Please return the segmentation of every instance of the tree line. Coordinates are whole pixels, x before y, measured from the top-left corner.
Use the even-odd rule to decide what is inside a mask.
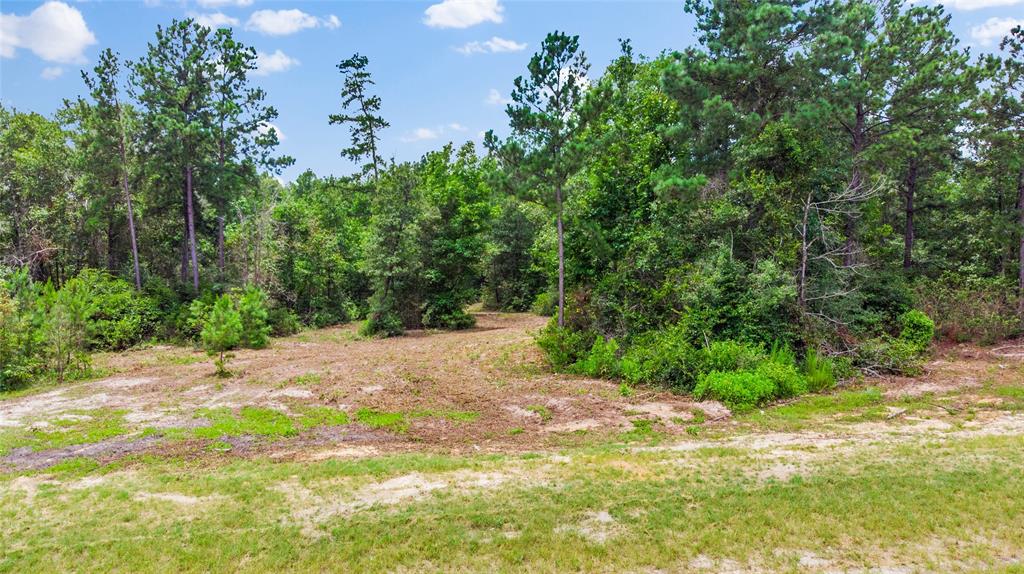
[[[248,286],[264,291],[275,332],[362,319],[365,334],[396,335],[410,328],[464,328],[474,324],[466,306],[477,301],[496,309],[550,313],[555,319],[538,339],[557,368],[717,395],[762,387],[754,402],[803,388],[822,370],[913,371],[919,364],[932,320],[941,337],[990,341],[1019,333],[1024,304],[1024,33],[1014,28],[995,55],[974,56],[958,42],[944,8],[886,0],[764,0],[740,5],[719,0],[687,0],[684,8],[696,18],[697,45],[648,57],[637,55],[628,41],[600,76],[593,77],[578,36],[550,33],[514,83],[505,138],[488,131],[483,147],[447,145],[412,163],[383,158],[378,146],[387,123],[367,57],[357,54],[340,61],[340,109],[325,120],[347,128],[349,144],[340,153],[360,166],[350,177],[319,177],[308,171],[286,186],[271,177],[293,160],[276,154],[275,111],[248,79],[256,54],[225,30],[212,31],[186,19],[159,29],[143,58],[128,63],[106,50],[93,71],[83,74],[88,95],[68,102],[53,118],[0,108],[0,241],[7,278],[20,268],[32,282],[62,286],[85,269],[102,269],[153,302],[159,318],[139,336],[188,337],[193,303]]]

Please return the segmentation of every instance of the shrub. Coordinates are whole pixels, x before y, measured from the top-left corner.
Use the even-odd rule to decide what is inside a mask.
[[[218,357],[215,361],[218,376],[225,376],[229,374],[225,367],[227,357],[225,353],[238,345],[242,335],[242,324],[240,316],[229,296],[225,294],[218,298],[210,311],[201,334],[203,345],[209,355]]]
[[[249,286],[242,293],[238,300],[238,310],[242,328],[241,341],[245,346],[255,349],[260,349],[266,347],[271,329],[268,323],[268,313],[266,303],[266,297],[262,290],[253,286]]]
[[[160,321],[160,310],[158,302],[146,295],[137,292],[129,282],[115,278],[106,272],[90,269],[86,269],[65,284],[62,289],[82,289],[90,299],[94,310],[89,322],[89,343],[91,348],[107,350],[122,350],[138,344],[154,333]]]
[[[713,342],[702,350],[698,357],[697,369],[699,374],[708,373],[714,371],[726,372],[730,371],[751,370],[766,359],[764,352],[760,347],[737,341],[727,340]]]
[[[902,374],[913,376],[921,373],[923,364],[921,352],[916,346],[902,339],[885,336],[865,340],[857,347],[857,351],[854,361],[855,366],[869,372]]]
[[[424,327],[457,330],[470,328],[475,325],[475,318],[467,312],[450,297],[444,296],[438,296],[428,305],[423,314],[422,320]]]
[[[58,291],[49,282],[44,286],[38,301],[45,351],[49,366],[59,382],[63,382],[69,375],[78,376],[88,373],[90,362],[88,347],[90,321],[95,311],[90,294],[83,282],[70,282]]]
[[[545,328],[540,331],[536,337],[537,344],[545,353],[553,369],[557,371],[564,370],[586,357],[596,337],[594,333],[587,331],[578,331],[567,328],[559,328],[556,321],[552,319]]]
[[[694,359],[696,353],[688,338],[685,326],[677,325],[664,330],[650,332],[635,338],[621,359],[621,374],[630,384],[654,384],[667,386],[682,391],[687,391],[693,388],[697,372]]]
[[[621,369],[621,363],[618,357],[619,346],[614,338],[608,339],[601,337],[596,337],[592,346],[586,357],[572,365],[572,371],[594,377],[613,378],[619,376]]]
[[[1022,332],[1022,323],[1017,311],[1017,296],[1015,286],[1005,280],[970,277],[960,277],[947,275],[935,280],[921,279],[916,282],[914,288],[918,307],[935,321],[935,330],[939,337],[957,342],[976,341],[982,344],[990,344],[1016,336]]]
[[[530,311],[535,314],[549,317],[554,316],[557,311],[557,302],[558,304],[557,294],[550,292],[540,292],[535,298],[530,307]]]
[[[16,303],[10,296],[5,285],[0,281],[0,391],[5,391],[29,383],[38,366],[38,359],[34,351],[34,338],[36,334],[27,314],[20,312]]]
[[[287,336],[294,334],[300,331],[302,326],[298,316],[292,311],[284,307],[274,307],[269,310],[267,320],[271,330],[271,334],[278,337]]]
[[[703,376],[694,388],[694,396],[699,399],[716,399],[727,405],[730,409],[741,412],[763,404],[772,399],[776,393],[775,383],[763,373],[748,371],[738,371],[728,372],[714,371]]]
[[[900,334],[900,340],[905,342],[913,348],[922,353],[929,348],[934,337],[934,322],[924,313],[915,309],[913,309],[903,314],[900,318],[900,322],[902,326]]]
[[[819,354],[816,349],[811,348],[807,350],[804,360],[804,373],[807,383],[808,389],[813,392],[819,392],[831,388],[835,385],[835,366],[832,360]]]
[[[376,306],[369,314],[366,320],[360,328],[360,334],[364,336],[389,337],[402,335],[405,329],[401,317],[395,308],[393,303],[390,299]]]
[[[773,384],[772,398],[779,398],[790,397],[805,394],[808,390],[808,384],[806,379],[797,369],[793,363],[779,362],[768,360],[758,366],[755,373],[769,381]]]

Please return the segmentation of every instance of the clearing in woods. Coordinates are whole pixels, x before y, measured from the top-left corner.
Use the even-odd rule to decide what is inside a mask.
[[[965,346],[940,347],[922,377],[866,380],[737,417],[719,404],[648,389],[622,394],[617,383],[548,373],[531,340],[546,319],[528,315],[480,313],[477,328],[458,333],[420,332],[389,340],[361,340],[352,326],[312,331],[276,341],[267,350],[239,352],[229,364],[233,377],[217,379],[207,356],[187,349],[162,347],[96,357],[100,380],[0,396],[0,571],[296,571],[875,572],[1024,571],[1024,344],[987,349]]]

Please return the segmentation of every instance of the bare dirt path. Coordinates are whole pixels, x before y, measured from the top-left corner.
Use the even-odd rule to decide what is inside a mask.
[[[8,464],[42,466],[73,456],[118,456],[161,447],[151,436],[167,429],[189,429],[209,424],[203,414],[212,409],[268,408],[296,417],[305,409],[324,406],[346,412],[353,423],[337,428],[312,430],[284,441],[232,441],[239,451],[250,450],[279,457],[320,455],[307,452],[369,445],[378,450],[437,449],[452,451],[517,450],[567,444],[634,429],[634,421],[648,419],[668,433],[683,433],[690,420],[727,417],[729,412],[718,403],[694,401],[671,393],[647,390],[624,398],[615,382],[548,373],[532,337],[547,319],[527,314],[478,313],[476,328],[455,332],[418,332],[387,340],[358,338],[354,325],[311,331],[275,341],[268,349],[239,351],[229,364],[233,377],[215,378],[209,357],[189,348],[159,347],[97,357],[96,367],[112,376],[0,402],[0,429],[50,430],[55,423],[93,415],[97,411],[119,411],[130,433],[102,444],[37,453],[23,449],[5,458]],[[372,428],[359,423],[360,410],[404,416],[401,428]],[[146,432],[145,440],[131,434]]]

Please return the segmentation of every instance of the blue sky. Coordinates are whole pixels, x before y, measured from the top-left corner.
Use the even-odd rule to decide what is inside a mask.
[[[636,51],[648,55],[686,47],[694,42],[693,22],[680,1],[579,1],[439,0],[435,2],[387,1],[345,1],[179,0],[51,2],[4,0],[0,7],[0,96],[5,106],[51,114],[65,99],[84,92],[78,70],[93,65],[99,50],[109,47],[132,60],[143,53],[158,24],[190,16],[234,28],[237,38],[261,51],[261,74],[252,79],[267,90],[269,102],[281,113],[276,125],[283,136],[281,151],[296,158],[296,164],[282,175],[288,181],[307,168],[321,175],[350,173],[353,167],[338,154],[347,143],[347,128],[327,125],[327,116],[339,110],[341,78],[334,65],[356,51],[368,56],[386,118],[392,125],[383,136],[383,152],[400,160],[414,159],[448,141],[479,140],[479,133],[492,128],[501,133],[507,125],[502,101],[547,32],[557,29],[581,36],[581,44],[592,64],[591,75],[596,77],[618,52],[618,38],[632,38]],[[946,4],[953,17],[953,28],[974,53],[994,50],[1001,36],[1015,24],[1024,24],[1024,0],[953,0]]]

